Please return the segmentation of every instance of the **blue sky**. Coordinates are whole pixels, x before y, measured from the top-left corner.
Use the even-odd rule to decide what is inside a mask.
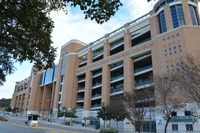
[[[52,33],[53,46],[58,47],[57,56],[55,63],[58,63],[59,55],[61,46],[63,45],[72,39],[77,39],[86,43],[89,43],[94,41],[103,36],[107,33],[111,32],[116,29],[133,20],[147,13],[151,10],[153,6],[156,1],[153,1],[149,3],[146,2],[146,0],[122,0],[123,5],[117,13],[107,22],[101,25],[100,25],[93,21],[84,19],[84,15],[76,8],[74,8],[68,7],[68,14],[66,14],[60,11],[54,12],[51,13],[51,16],[54,21],[55,28],[54,29]],[[16,63],[15,66],[17,70],[11,75],[7,75],[7,80],[3,86],[0,86],[0,98],[11,98],[14,91],[15,82],[20,81],[24,79],[30,75],[32,65],[28,62],[25,62],[21,64]]]

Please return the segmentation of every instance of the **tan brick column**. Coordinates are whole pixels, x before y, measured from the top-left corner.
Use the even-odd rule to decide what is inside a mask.
[[[35,79],[34,79],[31,91],[30,101],[29,106],[30,104],[29,109],[31,111],[40,110],[41,103],[43,92],[43,90],[39,87],[40,81],[40,76],[41,76],[39,73],[35,75]]]
[[[155,15],[151,17],[150,20],[150,24],[151,34],[151,38],[155,38],[156,36],[160,34],[159,27],[159,21],[157,15]],[[153,15],[154,13],[154,11],[151,11],[150,14]]]
[[[102,97],[101,101],[102,99],[101,103],[104,105],[108,105],[109,104],[110,96],[110,69],[109,65],[105,64],[104,63],[102,70]]]
[[[107,35],[109,34],[105,35],[104,48],[104,52],[103,50],[104,54],[104,59],[109,56],[110,56],[110,45],[108,41],[108,39],[109,35]]]
[[[185,21],[185,25],[192,25],[192,21],[189,8],[188,3],[188,1],[182,1],[183,12],[184,14]]]
[[[125,27],[124,41],[124,48],[125,50],[131,47],[132,47],[131,34],[129,28],[130,28],[130,24],[128,22],[127,25],[126,23],[124,27]]]
[[[51,100],[50,109],[53,109],[54,101],[55,93],[55,89],[56,83],[54,82],[52,86]]]
[[[170,6],[168,5],[166,5],[164,9],[164,12],[166,21],[167,31],[171,30],[172,29],[173,29],[172,19]],[[158,24],[159,26],[159,23]],[[159,30],[159,27],[158,28]]]
[[[93,55],[91,47],[92,45],[92,43],[90,43],[88,47],[88,51],[87,60],[87,65],[91,64],[93,59]]]
[[[124,90],[125,92],[129,92],[133,91],[133,89],[134,87],[133,88],[134,83],[133,78],[134,74],[133,69],[133,62],[131,58],[127,57],[124,59]]]
[[[61,80],[61,74],[62,62],[62,58],[60,58],[58,68],[58,73],[57,80],[55,84],[55,89],[54,100],[53,107],[53,111],[56,113],[58,109],[59,96],[60,92]]]
[[[51,96],[51,88],[47,86],[44,86],[43,98],[42,99],[41,110],[45,111],[48,110],[49,110],[51,99],[50,100]]]
[[[91,100],[92,86],[92,72],[91,71],[87,71],[86,74],[86,79],[85,88],[84,103],[84,109],[86,110],[90,110],[91,108]]]
[[[85,89],[84,100],[84,109],[86,110],[90,110],[91,108],[91,100],[92,86],[92,72],[88,70],[86,73]],[[92,63],[92,57],[93,59],[91,47],[88,47],[88,51],[87,60],[88,65]],[[92,45],[91,43],[90,45]]]
[[[23,94],[20,94],[20,96],[19,107],[20,111],[22,111],[23,107],[22,108],[23,98]]]

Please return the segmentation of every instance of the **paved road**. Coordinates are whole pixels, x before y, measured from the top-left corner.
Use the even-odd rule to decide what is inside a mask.
[[[0,133],[95,133],[95,131],[85,130],[87,129],[81,129],[77,127],[68,127],[64,125],[61,125],[53,123],[43,122],[44,121],[39,122],[39,127],[30,127],[25,125],[23,119],[19,119],[11,117],[8,117],[8,122],[0,122]]]

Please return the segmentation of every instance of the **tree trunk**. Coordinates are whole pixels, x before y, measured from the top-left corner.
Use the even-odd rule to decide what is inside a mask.
[[[104,121],[104,130],[105,128],[105,119]]]
[[[167,127],[170,119],[168,118],[166,121],[165,128],[164,129],[164,133],[167,133]]]

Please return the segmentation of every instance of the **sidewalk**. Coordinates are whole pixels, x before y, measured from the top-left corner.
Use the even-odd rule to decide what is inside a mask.
[[[69,128],[74,129],[90,131],[95,133],[99,133],[100,130],[96,130],[96,129],[90,127],[86,127],[79,124],[74,124],[73,122],[72,126],[64,125],[63,121],[59,120],[57,120],[54,122],[50,122],[43,120],[38,121],[46,124],[51,125],[53,125],[51,124],[58,126]]]

